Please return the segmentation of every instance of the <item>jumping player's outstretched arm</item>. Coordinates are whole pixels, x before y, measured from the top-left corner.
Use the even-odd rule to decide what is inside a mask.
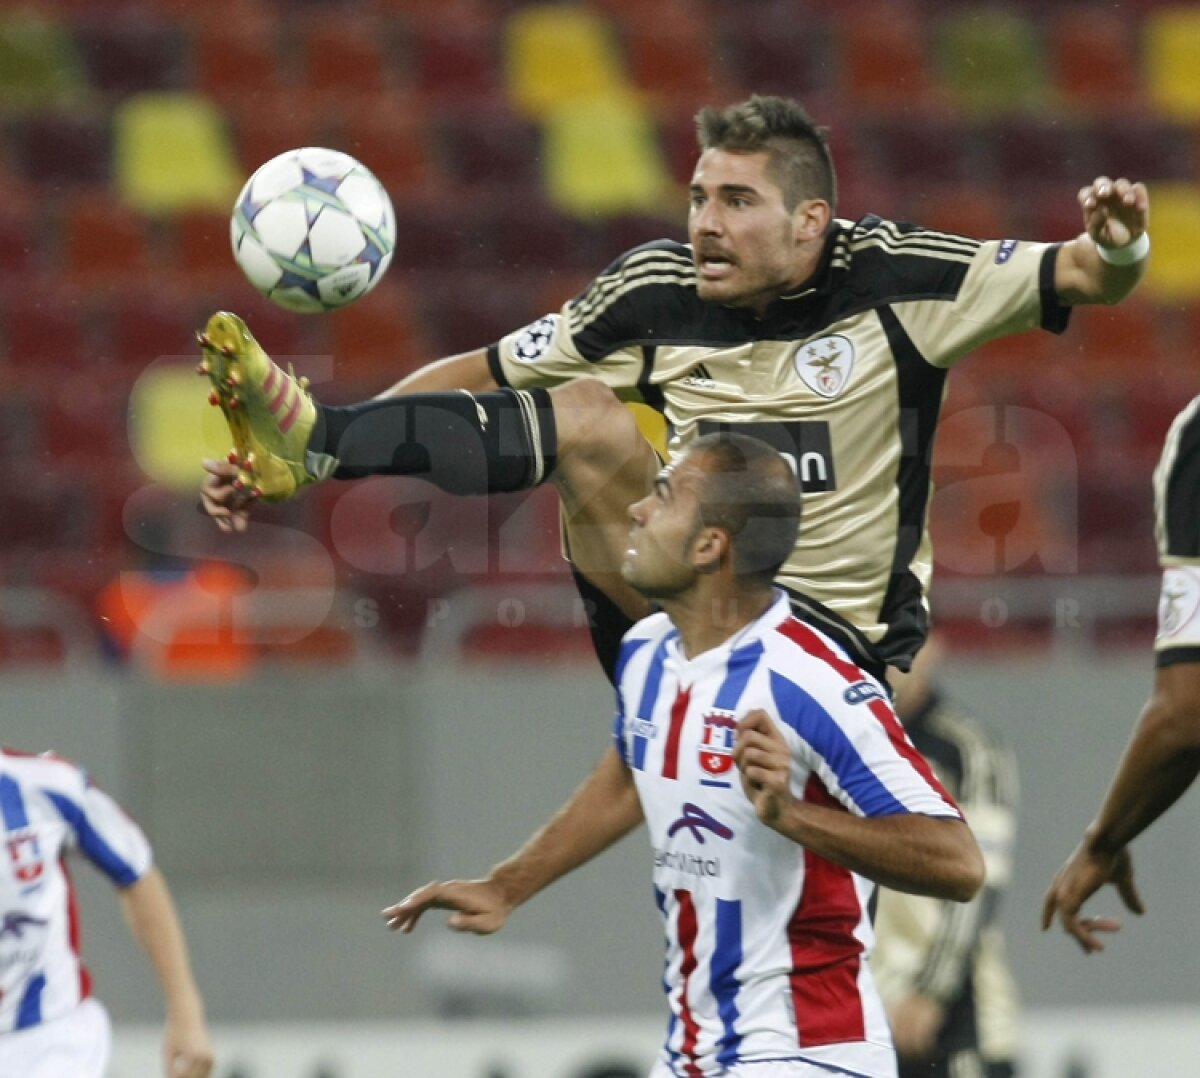
[[[631,773],[614,748],[610,748],[597,766],[561,809],[514,854],[478,880],[432,881],[381,912],[389,929],[411,932],[424,912],[434,908],[454,911],[447,922],[450,929],[484,935],[499,931],[512,911],[546,886],[595,857],[632,830],[644,818]]]
[[[1081,843],[1057,874],[1044,899],[1042,929],[1048,929],[1057,914],[1064,930],[1076,939],[1086,954],[1105,949],[1097,933],[1119,931],[1120,921],[1109,917],[1080,917],[1081,905],[1107,882],[1115,885],[1125,906],[1136,914],[1145,911],[1134,882],[1128,844],[1163,814],[1192,784],[1200,772],[1200,663],[1188,662],[1158,667],[1154,688],[1094,821],[1087,829]]]
[[[792,753],[782,733],[764,710],[753,710],[740,720],[733,754],[744,789],[762,822],[813,852],[891,889],[968,902],[982,886],[985,872],[982,856],[970,830],[961,819],[911,813],[866,817],[799,799],[791,791]]]
[[[1083,214],[1084,233],[1060,248],[1055,269],[1055,288],[1061,302],[1070,305],[1118,302],[1131,292],[1146,270],[1149,247],[1147,231],[1149,215],[1149,197],[1145,185],[1124,178],[1112,179],[1101,176],[1080,190],[1078,198]]]

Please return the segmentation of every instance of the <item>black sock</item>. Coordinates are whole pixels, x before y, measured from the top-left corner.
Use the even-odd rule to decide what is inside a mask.
[[[308,445],[310,453],[325,454],[338,460],[334,478],[354,479],[376,474],[407,475],[423,479],[450,493],[462,495],[515,491],[535,486],[549,477],[556,463],[557,438],[553,409],[547,390],[538,388],[527,390],[504,389],[474,394],[463,391],[411,394],[344,407],[318,406],[318,418]]]

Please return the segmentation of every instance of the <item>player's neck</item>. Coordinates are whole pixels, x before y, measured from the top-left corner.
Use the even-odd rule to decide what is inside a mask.
[[[737,587],[715,578],[704,578],[685,594],[661,600],[661,604],[679,633],[684,656],[690,660],[721,645],[764,614],[775,600],[775,591],[769,587]]]

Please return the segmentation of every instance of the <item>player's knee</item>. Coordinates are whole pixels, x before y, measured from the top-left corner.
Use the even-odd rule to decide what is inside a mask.
[[[627,449],[641,438],[636,422],[609,387],[599,380],[591,377],[576,379],[550,390],[554,408],[560,458],[573,453],[588,455],[599,452],[606,455]]]

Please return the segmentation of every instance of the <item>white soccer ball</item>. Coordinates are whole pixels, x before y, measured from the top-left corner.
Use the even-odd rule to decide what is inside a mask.
[[[231,222],[231,238],[234,257],[252,284],[272,301],[294,312],[318,312],[344,306],[369,292],[387,269],[393,254],[396,227],[394,211],[385,189],[368,169],[352,157],[336,150],[308,147],[288,151],[268,161],[254,172],[237,198]]]

